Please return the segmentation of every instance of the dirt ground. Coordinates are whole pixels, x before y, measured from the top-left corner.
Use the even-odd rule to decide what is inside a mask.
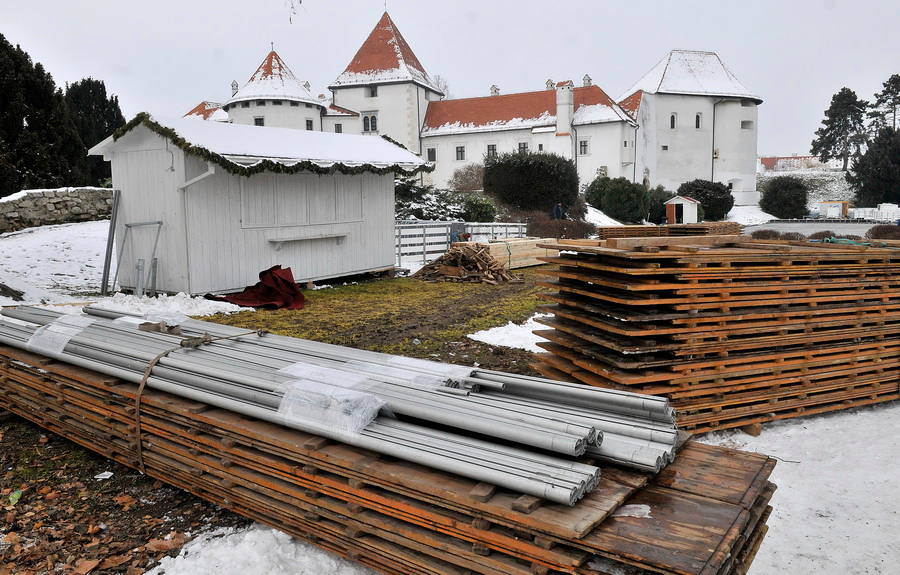
[[[15,416],[0,414],[0,504],[3,520],[0,524],[0,575],[84,574],[141,574],[167,554],[176,555],[187,540],[205,529],[248,524],[243,518],[95,454]],[[528,365],[532,354],[523,350],[500,348],[467,339],[465,334],[529,318],[541,301],[536,295],[541,289],[534,283],[541,277],[532,270],[525,271],[522,282],[494,286],[482,284],[428,283],[408,278],[367,280],[306,292],[307,308],[293,311],[251,311],[205,318],[217,322],[366,349],[520,373],[533,374]],[[94,479],[97,474],[112,472],[110,479]]]

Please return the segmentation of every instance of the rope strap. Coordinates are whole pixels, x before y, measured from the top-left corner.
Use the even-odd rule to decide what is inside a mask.
[[[141,433],[141,411],[142,395],[153,369],[155,368],[159,361],[174,351],[182,349],[196,349],[203,345],[208,345],[216,341],[227,340],[249,335],[263,336],[268,332],[264,330],[256,330],[229,336],[211,337],[207,332],[200,336],[185,338],[179,342],[179,346],[170,348],[159,353],[149,362],[140,381],[135,398],[135,434],[137,441],[137,462],[139,471],[144,475],[145,471]]]

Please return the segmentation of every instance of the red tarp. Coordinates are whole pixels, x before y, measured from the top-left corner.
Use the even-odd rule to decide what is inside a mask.
[[[303,309],[305,299],[294,279],[291,268],[282,269],[280,265],[276,265],[259,273],[260,282],[252,286],[246,287],[242,292],[220,296],[207,295],[208,300],[225,301],[244,307],[262,307],[274,309]]]

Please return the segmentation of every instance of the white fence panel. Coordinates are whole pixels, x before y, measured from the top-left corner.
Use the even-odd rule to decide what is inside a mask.
[[[397,221],[395,227],[395,246],[397,265],[402,266],[404,260],[414,259],[423,264],[437,258],[449,249],[453,232],[470,234],[470,241],[486,241],[500,239],[526,237],[527,224],[523,223],[461,222],[413,220],[415,221]]]

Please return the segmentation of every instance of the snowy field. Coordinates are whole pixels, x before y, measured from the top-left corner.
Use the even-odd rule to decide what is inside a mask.
[[[900,402],[886,405],[766,425],[758,438],[739,432],[722,432],[701,437],[700,441],[764,453],[780,459],[771,479],[779,486],[771,503],[775,509],[769,520],[770,530],[753,565],[750,575],[767,575],[778,573],[830,575],[893,574],[900,560]],[[0,236],[0,282],[24,292],[27,303],[71,303],[98,300],[98,291],[108,222],[90,222],[29,229]],[[243,530],[216,530],[204,533],[183,548],[178,558],[167,558],[149,574],[158,575],[370,575],[374,572],[256,523]],[[150,299],[119,294],[99,301],[102,305],[126,311],[162,315],[200,315],[237,310],[236,306],[180,295]],[[493,345],[516,347],[536,351],[539,338],[530,332],[541,327],[532,319],[522,325],[510,324],[469,335],[474,339]],[[0,305],[15,305],[11,299],[0,297]]]

